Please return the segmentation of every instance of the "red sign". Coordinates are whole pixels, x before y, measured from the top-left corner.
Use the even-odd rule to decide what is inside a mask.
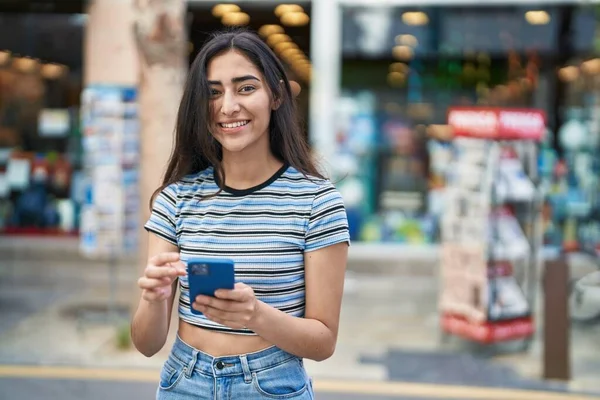
[[[448,123],[453,129],[454,136],[473,137],[487,139],[500,139],[509,140],[513,139],[524,140],[540,140],[544,137],[546,122],[546,117],[544,111],[533,109],[516,109],[451,107],[448,111]]]
[[[528,317],[496,322],[491,321],[480,323],[472,322],[463,317],[450,314],[443,314],[441,322],[442,328],[445,332],[453,334],[482,343],[492,343],[510,340],[522,339],[531,337],[535,331],[533,318]]]

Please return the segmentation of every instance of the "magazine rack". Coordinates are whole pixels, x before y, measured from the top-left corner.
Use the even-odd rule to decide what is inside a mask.
[[[524,339],[527,347],[534,332],[533,312],[541,243],[540,215],[542,199],[537,183],[537,147],[545,132],[545,114],[539,110],[487,108],[451,108],[448,112],[448,123],[453,131],[453,155],[447,179],[445,205],[441,220],[441,290],[439,301],[442,334],[455,335],[473,341],[486,344],[519,339]]]

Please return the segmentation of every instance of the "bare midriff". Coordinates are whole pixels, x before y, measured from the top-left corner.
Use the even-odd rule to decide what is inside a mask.
[[[245,354],[256,352],[270,347],[273,345],[258,335],[243,335],[219,332],[205,329],[200,327],[194,326],[180,319],[178,333],[180,338],[189,345],[201,351],[214,357]]]

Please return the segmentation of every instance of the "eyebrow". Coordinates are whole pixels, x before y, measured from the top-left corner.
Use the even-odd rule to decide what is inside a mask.
[[[232,84],[233,83],[239,83],[250,80],[255,80],[260,82],[260,80],[256,77],[252,75],[244,75],[246,76],[235,77],[231,79]],[[222,85],[221,81],[213,81],[209,80],[208,83],[212,85]]]

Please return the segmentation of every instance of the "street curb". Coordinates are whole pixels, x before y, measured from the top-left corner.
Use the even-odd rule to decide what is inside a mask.
[[[360,394],[382,396],[398,396],[426,398],[475,400],[580,400],[590,400],[598,398],[591,395],[514,389],[465,386],[382,381],[358,381],[315,379],[312,384],[316,392],[325,393],[335,393]],[[159,369],[110,369],[42,366],[0,365],[0,378],[58,379],[65,380],[125,381],[154,383],[158,381]]]

